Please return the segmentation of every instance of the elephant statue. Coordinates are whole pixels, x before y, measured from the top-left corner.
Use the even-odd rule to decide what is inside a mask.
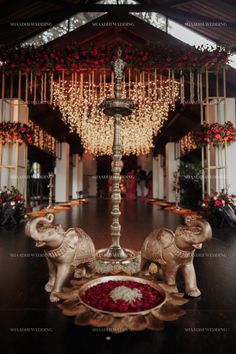
[[[80,228],[71,228],[66,231],[59,225],[53,224],[54,217],[53,214],[48,214],[44,217],[37,217],[28,221],[25,227],[25,235],[35,240],[37,247],[43,247],[48,265],[49,273],[49,279],[44,288],[46,291],[50,293],[50,301],[55,302],[60,301],[56,294],[62,291],[62,288],[68,278],[74,273],[74,277],[89,277],[93,275],[95,271],[95,247],[90,237]]]
[[[156,229],[148,235],[143,244],[141,251],[141,271],[145,272],[152,261],[158,265],[158,273],[167,284],[172,286],[174,292],[178,290],[176,284],[176,275],[178,270],[182,270],[185,284],[185,291],[188,296],[197,297],[201,295],[201,293],[197,286],[196,277],[193,261],[195,250],[202,248],[202,243],[211,239],[212,237],[212,230],[210,225],[206,220],[190,216],[185,216],[185,225],[179,225],[174,233],[172,230],[166,228]]]

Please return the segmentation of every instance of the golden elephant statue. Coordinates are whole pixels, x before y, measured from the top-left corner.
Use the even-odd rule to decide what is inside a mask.
[[[62,288],[68,278],[74,273],[75,277],[90,277],[95,271],[95,247],[90,237],[80,228],[71,228],[66,231],[59,225],[53,224],[54,217],[53,214],[48,214],[44,217],[37,217],[28,221],[25,228],[25,235],[35,240],[37,247],[43,247],[48,265],[49,273],[49,279],[44,288],[48,292],[50,292],[50,301],[55,302],[60,301],[56,294],[62,291]]]
[[[158,271],[159,274],[167,284],[173,286],[173,291],[177,291],[176,280],[176,274],[180,269],[183,273],[185,284],[185,290],[186,294],[192,297],[197,297],[201,295],[201,293],[197,286],[196,276],[193,261],[195,250],[202,248],[202,243],[211,239],[212,237],[212,230],[210,224],[204,219],[189,216],[185,216],[185,226],[179,225],[174,233],[172,230],[166,228],[156,229],[149,234],[145,240],[141,250],[141,271],[145,271],[151,262],[155,263],[159,266]]]

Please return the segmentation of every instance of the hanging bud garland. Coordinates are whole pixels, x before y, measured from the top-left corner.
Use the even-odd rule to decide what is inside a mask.
[[[41,73],[46,71],[51,72],[61,71],[70,72],[78,72],[83,68],[110,67],[110,62],[116,59],[116,54],[117,48],[110,46],[99,48],[90,43],[88,46],[82,46],[74,45],[63,48],[33,47],[21,47],[8,50],[4,49],[0,49],[0,68],[6,73],[22,71],[23,72],[32,72]],[[212,47],[207,48],[201,47],[183,46],[179,47],[173,46],[149,46],[151,45],[140,48],[130,46],[123,49],[123,59],[131,66],[139,68],[159,68],[163,70],[167,69],[190,70],[202,70],[208,68],[221,68],[228,62],[230,51],[220,46],[216,48]]]
[[[192,132],[192,136],[195,143],[198,147],[207,146],[205,145],[211,144],[216,147],[220,145],[226,144],[230,144],[236,141],[236,129],[230,121],[229,121],[224,124],[224,125],[217,123],[211,124],[207,124],[207,123],[200,126],[200,128],[196,131]]]
[[[15,143],[17,142],[21,144],[21,143],[32,144],[33,135],[33,131],[32,130],[27,124],[23,124],[16,122],[6,122],[4,121],[0,123],[0,143],[4,144],[7,143]]]

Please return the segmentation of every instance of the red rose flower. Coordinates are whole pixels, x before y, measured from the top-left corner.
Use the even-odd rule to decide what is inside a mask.
[[[217,139],[221,139],[221,135],[220,134],[216,134],[215,137]]]
[[[204,200],[210,200],[211,199],[210,196],[206,195],[204,198]]]
[[[92,52],[91,50],[91,54],[92,56],[96,56],[98,53],[97,49],[96,48],[93,48]]]
[[[223,205],[222,201],[220,200],[216,200],[214,204],[214,205],[218,207],[222,207]]]
[[[78,52],[75,52],[74,56],[76,60],[77,59],[78,60],[79,59],[79,55]]]

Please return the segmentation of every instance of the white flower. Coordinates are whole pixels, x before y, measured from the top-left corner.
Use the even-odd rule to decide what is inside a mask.
[[[109,294],[113,301],[123,300],[129,303],[131,303],[136,300],[138,300],[142,298],[142,294],[140,290],[135,288],[132,289],[125,286],[119,286],[115,288]]]

